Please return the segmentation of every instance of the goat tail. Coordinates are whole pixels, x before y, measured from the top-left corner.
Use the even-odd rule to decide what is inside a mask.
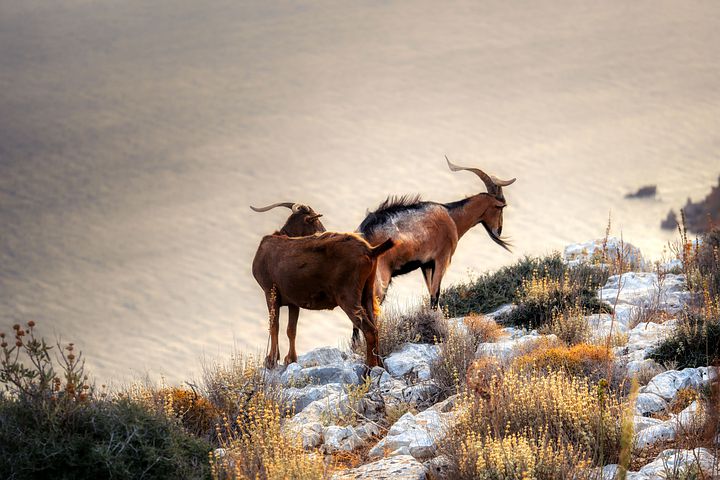
[[[370,248],[370,256],[374,258],[379,256],[392,248],[396,245],[392,238],[389,238],[382,243],[376,246]]]

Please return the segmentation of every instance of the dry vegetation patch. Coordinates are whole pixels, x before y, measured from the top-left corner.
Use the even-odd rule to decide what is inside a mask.
[[[582,343],[571,347],[559,346],[547,348],[540,348],[516,358],[512,364],[519,370],[533,369],[543,371],[562,370],[571,375],[588,377],[598,380],[609,375],[613,369],[614,356],[612,351],[603,346]]]
[[[511,367],[500,376],[494,374],[489,381],[483,376],[481,383],[473,382],[473,390],[481,390],[480,395],[470,393],[465,395],[459,407],[458,420],[449,434],[445,451],[453,461],[460,478],[506,478],[507,472],[524,472],[531,478],[570,478],[592,463],[596,464],[611,463],[619,458],[622,408],[620,403],[607,389],[603,383],[597,384],[558,371],[547,373],[532,371],[526,373]],[[471,372],[491,371],[497,367],[487,361],[472,368]]]

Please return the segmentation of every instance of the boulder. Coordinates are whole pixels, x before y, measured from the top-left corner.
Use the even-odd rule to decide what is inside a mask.
[[[682,450],[668,449],[659,454],[654,461],[641,468],[638,473],[644,475],[648,478],[666,478],[674,473],[680,473],[694,465],[700,467],[704,474],[712,477],[720,474],[720,463],[710,450],[703,448],[698,448],[691,450]]]
[[[673,401],[679,389],[688,388],[692,388],[697,389],[702,386],[707,382],[707,368],[702,367],[700,368],[688,368],[681,370],[670,370],[657,375],[645,386],[640,389],[640,393],[651,393],[659,396],[668,401]]]
[[[347,394],[343,391],[336,393],[332,393],[328,396],[312,402],[305,407],[301,412],[296,414],[286,422],[286,424],[301,427],[303,424],[316,422],[325,423],[335,415],[342,415],[349,413],[348,398]]]
[[[426,461],[423,464],[427,472],[428,479],[434,480],[449,479],[454,469],[452,460],[447,455],[440,455],[436,457]]]
[[[618,304],[625,304],[640,307],[654,306],[672,313],[680,311],[688,303],[692,295],[687,289],[684,275],[670,274],[666,275],[660,286],[657,274],[653,272],[629,272],[621,275],[614,275],[609,278],[605,286],[599,290],[598,294],[601,299],[614,306],[616,299]]]
[[[295,414],[299,413],[307,407],[312,402],[323,399],[333,394],[340,394],[343,390],[342,384],[336,383],[330,383],[325,385],[308,385],[302,388],[295,388],[293,387],[284,389],[283,393],[288,402],[293,404]]]
[[[289,421],[283,426],[283,430],[287,433],[297,436],[301,438],[303,448],[308,449],[319,447],[323,441],[323,425],[318,421],[295,422]]]
[[[379,458],[387,452],[391,455],[407,453],[418,459],[426,459],[434,456],[437,449],[437,442],[443,434],[446,427],[446,423],[453,414],[442,414],[436,410],[428,409],[416,415],[408,412],[395,422],[388,432],[386,436],[371,449],[368,454],[370,458]]]
[[[352,426],[340,426],[332,425],[324,428],[322,432],[324,441],[322,449],[327,454],[339,451],[351,451],[362,445],[363,441]]]
[[[384,360],[385,368],[391,376],[398,378],[410,375],[415,375],[420,381],[430,380],[430,364],[439,356],[439,345],[421,344],[407,343],[398,351],[394,352]]]
[[[613,335],[620,334],[627,334],[629,331],[627,324],[617,318],[613,319],[613,316],[609,314],[593,314],[586,317],[588,325],[591,331],[591,339],[597,341],[601,341],[607,338],[612,333]]]
[[[647,355],[654,348],[672,333],[675,329],[677,324],[677,320],[670,320],[662,324],[651,322],[643,322],[639,323],[628,332],[628,342],[626,348],[626,353],[642,350]]]
[[[633,420],[634,426],[634,430],[635,434],[636,434],[649,427],[658,425],[663,423],[663,421],[658,419],[647,417],[640,415],[635,415]]]
[[[643,449],[653,445],[661,441],[669,441],[675,439],[677,430],[671,420],[650,426],[640,431],[636,436],[634,442],[634,447],[638,449]]]
[[[348,357],[347,353],[343,352],[337,348],[329,347],[321,347],[312,350],[298,357],[297,364],[304,368],[333,364],[343,363]]]
[[[563,254],[564,261],[570,265],[577,265],[583,263],[600,263],[602,260],[602,255],[604,239],[600,239],[581,243],[571,244],[565,247]],[[611,237],[607,239],[606,250],[607,258],[611,261],[618,257],[618,253],[622,252],[625,260],[628,265],[637,266],[643,266],[644,262],[640,250],[628,242],[622,242],[623,248],[621,248],[621,241],[615,237]]]
[[[667,401],[663,398],[653,393],[644,393],[642,392],[638,394],[635,409],[635,414],[637,415],[646,416],[652,413],[666,410],[669,406]]]
[[[636,433],[635,442],[635,448],[641,449],[649,447],[659,442],[673,440],[679,435],[700,428],[704,421],[704,412],[700,405],[696,400],[676,416],[674,415],[668,420],[664,421],[648,418],[635,416],[635,429]]]
[[[346,362],[326,365],[322,365],[305,368],[291,367],[297,364],[291,364],[282,375],[283,383],[287,384],[304,385],[311,384],[322,385],[331,383],[348,384],[359,384],[361,380],[363,365]]]
[[[360,438],[364,442],[380,435],[380,427],[376,423],[368,422],[356,427],[355,428],[355,432]]]
[[[391,457],[384,458],[357,468],[336,473],[331,480],[358,480],[363,479],[386,480],[426,480],[426,471],[424,466],[413,457],[409,455],[399,455]]]

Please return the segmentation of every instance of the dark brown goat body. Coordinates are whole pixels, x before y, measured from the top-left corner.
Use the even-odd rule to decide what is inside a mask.
[[[469,171],[477,175],[486,185],[488,193],[480,193],[459,201],[444,204],[435,202],[423,202],[417,197],[390,197],[373,212],[369,213],[357,230],[373,245],[390,238],[401,244],[377,263],[377,293],[382,301],[393,277],[421,268],[430,296],[431,307],[437,307],[442,279],[450,264],[451,259],[460,238],[475,225],[482,224],[492,240],[504,248],[508,248],[507,242],[501,238],[503,222],[502,212],[507,203],[501,188],[512,184],[515,179],[505,181],[489,175],[477,168],[460,167],[446,160],[451,171]],[[353,331],[353,340],[357,340],[357,330]]]
[[[362,330],[366,340],[367,350],[367,364],[372,367],[379,364],[377,330],[375,319],[375,280],[377,257],[394,246],[393,241],[389,239],[374,248],[357,234],[328,232],[304,237],[290,237],[278,234],[265,236],[261,242],[253,262],[253,275],[266,294],[271,320],[271,349],[266,360],[267,367],[274,366],[279,356],[277,344],[277,328],[274,335],[272,326],[277,322],[278,309],[282,306],[288,306],[292,316],[298,307],[313,310],[332,309],[339,305],[350,319],[354,327]],[[290,351],[285,359],[286,364],[297,360],[294,344],[296,317],[294,323],[291,317],[287,334],[291,339]]]

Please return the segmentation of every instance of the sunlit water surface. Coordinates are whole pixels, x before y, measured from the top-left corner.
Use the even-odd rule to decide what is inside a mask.
[[[524,254],[544,254],[572,242],[601,237],[611,211],[614,230],[656,258],[673,235],[657,228],[668,210],[704,195],[720,174],[720,2],[623,1],[431,2],[102,1],[59,0],[51,2],[10,0],[0,4],[0,324],[6,332],[14,322],[35,319],[46,335],[74,341],[84,352],[91,372],[102,381],[130,379],[146,372],[176,382],[198,376],[202,358],[226,358],[234,346],[246,352],[264,351],[268,337],[264,298],[249,269],[258,240],[281,225],[288,211],[254,214],[247,207],[281,201],[306,202],[323,214],[329,230],[353,231],[370,209],[391,193],[420,193],[429,200],[452,201],[484,189],[473,174],[448,172],[442,156],[518,181],[508,189],[504,231],[514,242],[513,254],[501,250],[478,227],[461,240],[444,284],[466,280],[469,274],[511,263]],[[350,333],[350,321],[338,311],[301,313],[298,336],[299,352],[324,344],[343,345]],[[391,302],[407,304],[425,293],[420,275],[414,272],[394,284]],[[652,183],[660,190],[657,200],[623,200],[624,193]]]

